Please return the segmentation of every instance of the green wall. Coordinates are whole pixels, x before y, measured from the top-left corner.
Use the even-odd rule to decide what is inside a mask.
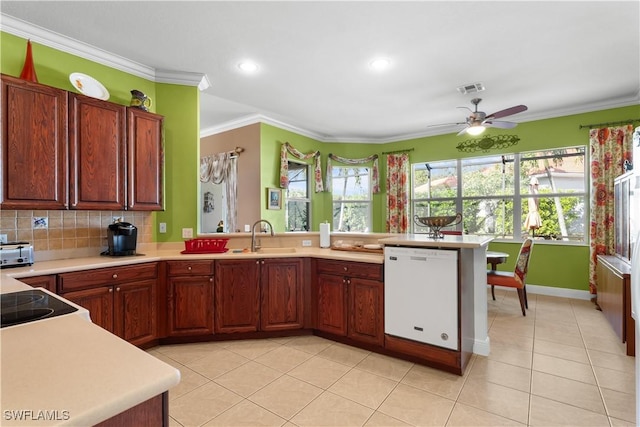
[[[167,222],[167,234],[158,234],[154,225],[154,238],[158,241],[181,241],[181,229],[186,226],[197,230],[196,208],[197,204],[197,187],[199,148],[199,90],[195,87],[157,83],[36,43],[32,43],[33,59],[39,83],[71,91],[75,91],[68,78],[71,72],[80,72],[90,75],[102,83],[110,93],[109,101],[128,106],[131,98],[130,90],[137,89],[149,95],[153,101],[152,110],[164,116],[165,182],[164,202],[166,211],[155,213],[156,221]],[[0,72],[13,76],[19,76],[24,63],[26,48],[26,40],[0,31]]]

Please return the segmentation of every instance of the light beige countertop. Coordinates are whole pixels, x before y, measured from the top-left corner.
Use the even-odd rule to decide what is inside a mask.
[[[16,425],[21,426],[33,425],[42,426],[62,425],[87,426],[96,424],[166,391],[180,382],[180,373],[176,369],[79,316],[68,315],[0,329],[1,355],[2,420],[0,424],[4,426]]]
[[[184,247],[180,244],[161,244],[156,248],[147,248],[142,250],[144,255],[113,257],[96,255],[95,256],[45,261],[37,261],[31,266],[5,269],[0,271],[0,292],[5,292],[5,286],[10,286],[12,278],[18,279],[24,277],[53,274],[99,268],[112,267],[158,261],[169,260],[229,259],[237,259],[299,257],[307,257],[382,264],[384,259],[382,254],[333,250],[329,248],[307,247],[265,247],[263,252],[241,252],[237,253],[232,249],[225,253],[201,254],[180,254],[180,250]]]
[[[473,235],[446,235],[442,238],[437,239],[424,234],[403,234],[401,235],[379,239],[379,243],[386,245],[409,246],[414,247],[439,248],[478,248],[487,246],[493,239],[492,237],[479,236]]]

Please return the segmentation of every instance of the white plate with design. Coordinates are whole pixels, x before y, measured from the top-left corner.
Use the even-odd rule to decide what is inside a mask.
[[[100,82],[85,74],[76,72],[69,75],[70,81],[74,88],[84,95],[103,100],[108,100],[110,95],[108,91]]]

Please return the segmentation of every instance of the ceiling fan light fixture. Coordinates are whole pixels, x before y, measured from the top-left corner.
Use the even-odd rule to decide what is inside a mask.
[[[481,134],[485,131],[486,127],[482,125],[472,125],[474,126],[470,126],[466,129],[466,133],[473,136],[477,136]]]

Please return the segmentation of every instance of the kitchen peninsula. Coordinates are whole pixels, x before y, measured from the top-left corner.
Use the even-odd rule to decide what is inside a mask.
[[[489,354],[490,346],[488,334],[486,281],[486,253],[488,245],[494,238],[489,237],[464,235],[460,236],[448,235],[443,238],[436,239],[424,234],[406,234],[380,239],[379,242],[387,247],[424,248],[435,249],[456,250],[459,254],[458,260],[459,312],[458,323],[461,330],[461,351],[474,353],[485,356]],[[420,280],[424,280],[424,277],[416,276]],[[384,284],[391,287],[390,283]]]

